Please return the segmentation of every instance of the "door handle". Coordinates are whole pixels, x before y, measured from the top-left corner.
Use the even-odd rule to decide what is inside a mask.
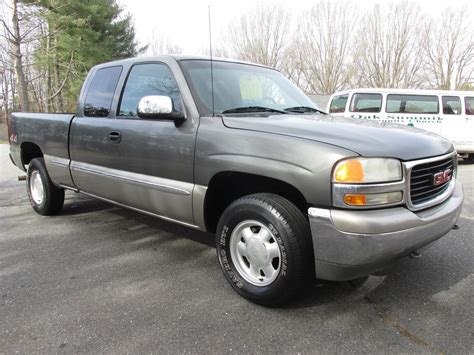
[[[108,135],[108,140],[113,143],[120,143],[121,139],[121,132],[117,131],[110,131]]]

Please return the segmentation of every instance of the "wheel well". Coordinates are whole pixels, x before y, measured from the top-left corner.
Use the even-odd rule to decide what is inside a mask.
[[[214,176],[210,181],[206,195],[204,205],[204,216],[206,225],[206,229],[210,232],[215,232],[221,215],[224,211],[232,202],[241,197],[249,194],[266,192],[276,194],[284,197],[296,205],[299,210],[305,215],[307,214],[307,201],[299,190],[293,186],[283,181],[267,177],[252,174],[235,172],[222,172]]]
[[[30,163],[32,159],[36,158],[43,157],[43,154],[40,148],[36,144],[28,142],[25,142],[21,144],[21,153],[22,165],[26,165]]]

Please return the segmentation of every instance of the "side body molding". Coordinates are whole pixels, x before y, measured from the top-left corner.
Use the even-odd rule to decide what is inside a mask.
[[[186,182],[163,178],[116,169],[109,168],[81,162],[71,161],[71,169],[76,185],[80,191],[103,199],[127,207],[195,227],[192,205],[194,184]]]

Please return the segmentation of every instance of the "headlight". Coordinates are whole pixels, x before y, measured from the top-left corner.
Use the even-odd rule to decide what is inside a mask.
[[[391,206],[400,204],[404,202],[405,183],[403,179],[403,174],[402,165],[399,160],[391,158],[366,158],[360,157],[346,159],[339,162],[335,165],[333,172],[333,205],[337,207],[346,208],[371,208],[375,206]]]
[[[335,167],[333,177],[333,182],[338,183],[349,183],[353,184],[364,183],[389,182],[402,180],[402,170],[400,160],[389,158],[351,158],[339,162]]]

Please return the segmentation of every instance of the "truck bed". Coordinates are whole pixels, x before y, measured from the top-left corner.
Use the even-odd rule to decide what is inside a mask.
[[[16,166],[23,168],[22,158],[20,152],[21,142],[27,142],[35,144],[40,147],[43,153],[49,155],[65,159],[69,159],[69,153],[68,144],[70,123],[76,114],[71,113],[13,113],[11,117],[9,130],[12,158]]]

